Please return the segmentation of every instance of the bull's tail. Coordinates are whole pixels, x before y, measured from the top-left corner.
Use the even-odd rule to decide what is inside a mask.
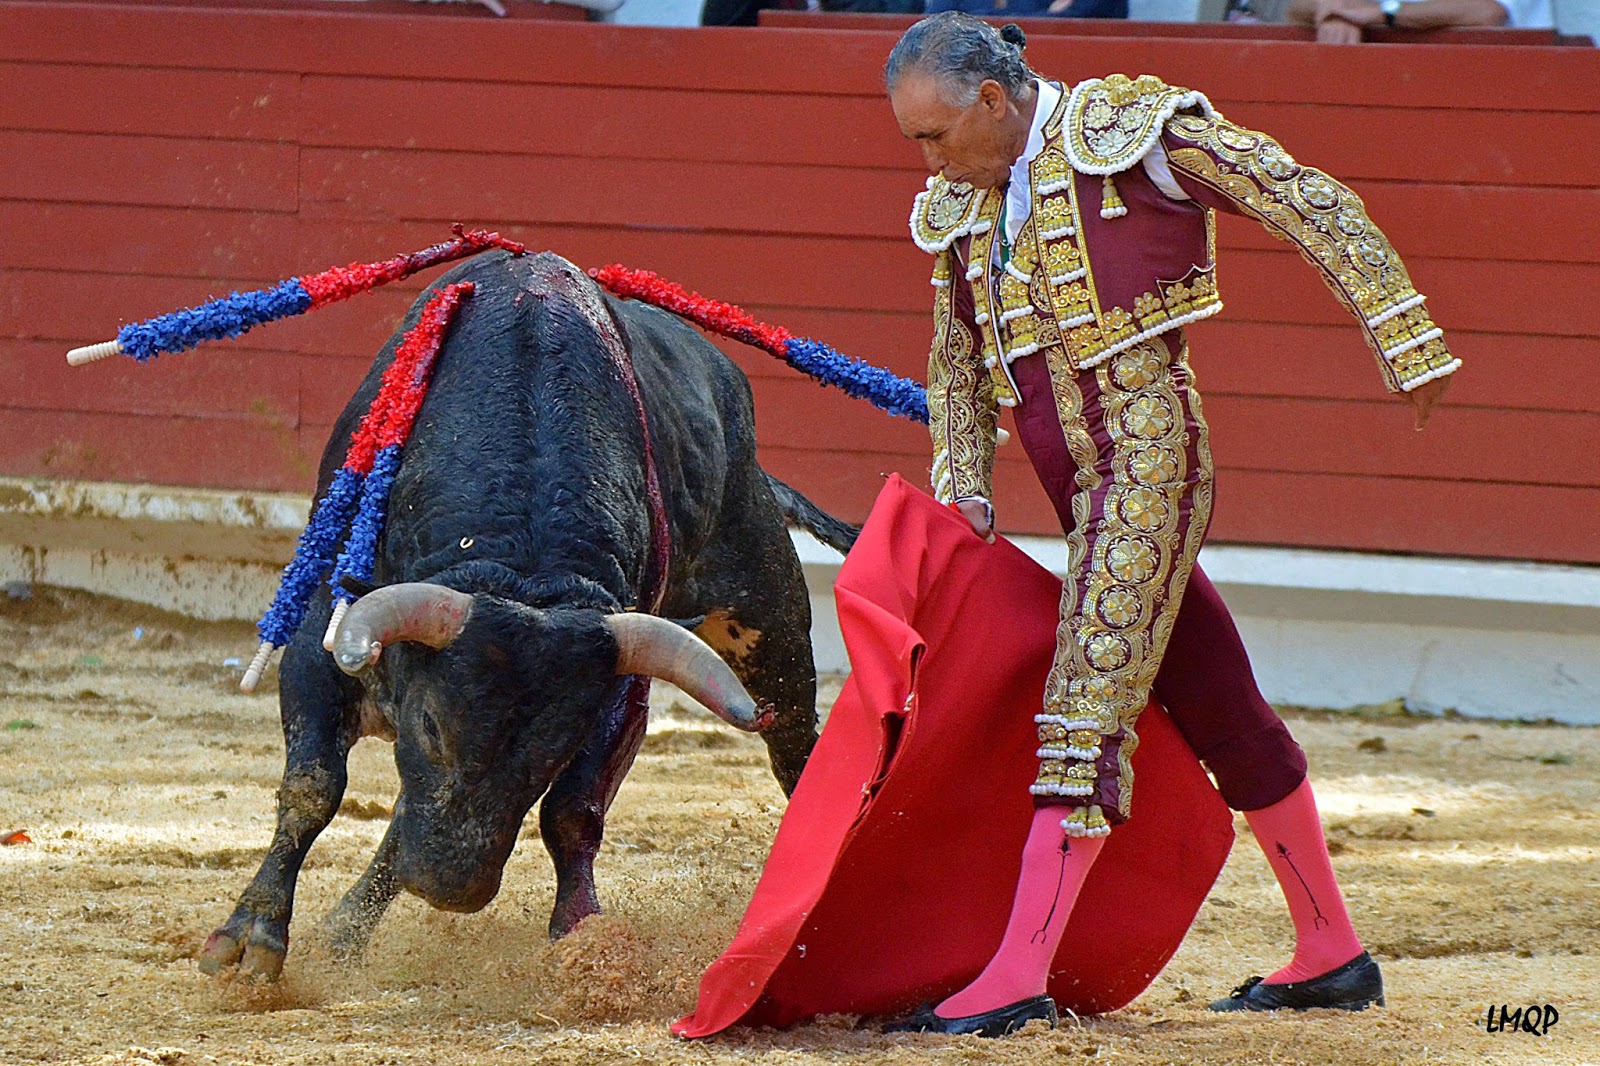
[[[859,535],[860,529],[828,514],[799,492],[763,470],[764,476],[787,520],[811,533],[821,541],[843,554],[847,554]]]

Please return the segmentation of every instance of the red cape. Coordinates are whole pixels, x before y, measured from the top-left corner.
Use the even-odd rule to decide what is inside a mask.
[[[983,968],[1003,935],[1033,807],[1027,790],[1037,770],[1035,722],[1053,655],[1061,582],[1005,540],[987,546],[973,536],[964,518],[892,475],[840,573],[834,591],[852,670],[786,811],[753,899],[732,943],[703,976],[696,1011],[671,1027],[680,1037],[705,1037],[735,1024],[785,1026],[825,1013],[894,1014],[960,989]],[[1139,719],[1134,818],[1112,833],[1079,898],[1053,965],[1049,991],[1059,1004],[1081,1014],[1116,1010],[1140,994],[1175,952],[1226,859],[1233,837],[1231,814],[1161,707],[1152,704]]]

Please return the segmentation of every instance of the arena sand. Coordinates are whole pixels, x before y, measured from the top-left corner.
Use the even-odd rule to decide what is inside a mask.
[[[237,693],[239,668],[222,664],[254,648],[249,626],[202,624],[116,601],[38,588],[29,601],[0,600],[0,832],[25,829],[33,843],[0,847],[0,1063],[458,1064],[1017,1063],[1059,1062],[1360,1064],[1600,1062],[1600,783],[1600,736],[1593,730],[1403,716],[1290,712],[1294,730],[1310,753],[1333,849],[1359,929],[1385,969],[1390,1006],[1358,1015],[1216,1016],[1203,1005],[1249,975],[1276,967],[1290,935],[1277,887],[1245,835],[1181,951],[1148,992],[1124,1012],[1004,1040],[884,1036],[846,1016],[786,1031],[744,1031],[701,1043],[676,1042],[665,1023],[692,1006],[700,972],[732,935],[784,806],[758,743],[663,695],[645,748],[615,805],[597,874],[610,912],[555,946],[544,939],[554,877],[530,825],[495,902],[480,915],[445,915],[403,896],[379,930],[364,967],[343,970],[318,953],[317,923],[363,868],[380,837],[396,788],[388,745],[368,740],[355,750],[345,812],[318,841],[300,883],[293,949],[281,984],[251,989],[202,978],[193,959],[206,934],[228,914],[269,839],[282,750],[272,677],[254,698]],[[1554,1004],[1561,1018],[1546,1036],[1485,1031],[1489,1004]]]

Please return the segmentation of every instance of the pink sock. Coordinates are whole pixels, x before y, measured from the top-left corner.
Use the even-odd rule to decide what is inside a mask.
[[[985,969],[972,983],[938,1005],[935,1013],[944,1018],[958,1018],[986,1012],[1044,993],[1051,963],[1079,891],[1104,842],[1104,837],[1067,838],[1060,825],[1067,808],[1047,805],[1036,810],[1023,852],[1022,865],[1011,913],[1002,942]]]
[[[1287,902],[1296,933],[1296,948],[1291,963],[1265,979],[1267,983],[1291,983],[1319,976],[1355,958],[1363,949],[1351,924],[1331,864],[1309,778],[1285,798],[1268,807],[1243,813],[1271,866]]]

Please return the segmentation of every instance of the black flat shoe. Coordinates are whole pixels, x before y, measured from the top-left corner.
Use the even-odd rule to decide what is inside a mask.
[[[934,1033],[950,1035],[974,1034],[986,1038],[1002,1037],[1019,1030],[1032,1020],[1043,1019],[1054,1029],[1058,1019],[1055,1003],[1048,995],[1039,995],[984,1013],[948,1019],[938,1016],[930,1005],[921,1007],[907,1019],[883,1026],[884,1033]]]
[[[1385,1002],[1381,975],[1378,964],[1364,951],[1354,959],[1320,976],[1298,982],[1268,984],[1256,975],[1234,990],[1229,997],[1208,1004],[1211,1011],[1269,1011],[1283,1009],[1301,1010],[1323,1008],[1358,1011],[1373,1005],[1384,1006]]]

